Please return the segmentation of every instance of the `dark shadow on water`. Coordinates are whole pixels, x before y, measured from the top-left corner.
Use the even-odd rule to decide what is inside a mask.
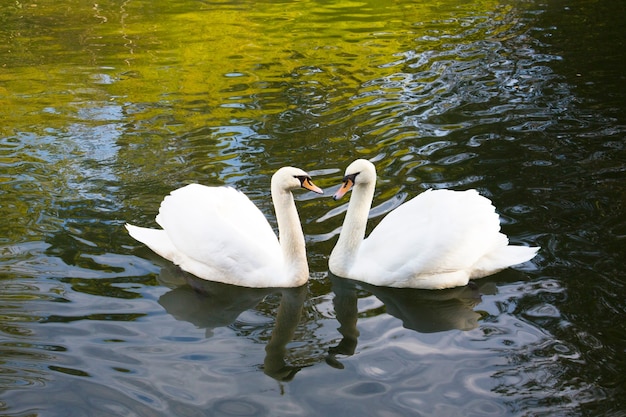
[[[211,335],[214,328],[232,325],[244,311],[255,308],[267,295],[281,293],[281,300],[276,315],[275,324],[271,337],[265,349],[266,353],[263,368],[264,373],[278,381],[290,381],[302,367],[288,365],[285,360],[287,350],[286,345],[292,341],[296,329],[299,323],[303,307],[307,294],[307,285],[295,288],[248,288],[203,280],[181,270],[173,265],[169,265],[162,268],[158,279],[160,283],[173,289],[159,297],[158,303],[177,320],[191,323],[199,328],[206,329],[207,336]]]
[[[343,369],[343,365],[336,359],[337,355],[351,356],[355,353],[359,335],[357,324],[359,315],[358,300],[363,297],[362,292],[365,291],[379,299],[385,306],[386,313],[402,321],[403,327],[420,333],[431,333],[455,330],[467,331],[477,328],[482,314],[474,309],[482,300],[482,295],[492,295],[497,293],[496,282],[516,281],[522,278],[522,273],[514,270],[507,270],[500,273],[474,281],[465,286],[441,290],[430,290],[403,288],[379,287],[362,282],[339,277],[329,272],[328,274],[332,284],[332,289],[335,295],[333,301],[336,317],[340,325],[339,331],[343,337],[338,345],[329,348],[326,363],[336,368]]]
[[[161,268],[157,282],[172,289],[160,297],[158,301],[161,306],[177,320],[189,322],[199,328],[205,329],[207,336],[211,336],[213,329],[230,325],[235,322],[241,313],[258,305],[267,295],[280,291],[272,288],[248,288],[203,280],[183,271],[174,265],[170,264]]]

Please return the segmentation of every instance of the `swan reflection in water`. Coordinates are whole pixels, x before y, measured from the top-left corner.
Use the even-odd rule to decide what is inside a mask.
[[[158,303],[178,321],[186,321],[206,330],[207,337],[211,336],[214,328],[232,325],[244,311],[255,308],[267,295],[281,293],[281,299],[270,340],[267,345],[263,368],[264,373],[279,381],[290,381],[302,367],[288,365],[285,361],[287,350],[286,345],[292,340],[300,319],[307,292],[307,285],[294,288],[254,288],[242,287],[199,279],[173,265],[169,265],[162,268],[158,279],[160,283],[173,289],[159,297]]]
[[[481,295],[496,294],[495,284],[490,281],[481,280],[477,283],[472,281],[466,286],[440,290],[430,290],[403,288],[380,287],[336,276],[329,272],[332,288],[335,295],[333,301],[336,317],[340,325],[339,330],[343,338],[339,344],[330,348],[326,361],[329,365],[339,368],[344,367],[334,356],[339,355],[352,356],[356,349],[359,334],[357,323],[359,314],[358,307],[359,294],[364,290],[373,295],[385,305],[386,313],[401,320],[404,327],[422,333],[433,333],[456,329],[464,331],[472,330],[477,327],[481,314],[473,309],[481,302]]]

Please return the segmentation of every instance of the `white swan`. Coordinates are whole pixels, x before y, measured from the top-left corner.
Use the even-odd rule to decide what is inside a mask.
[[[333,197],[337,200],[353,187],[352,195],[339,239],[330,256],[329,269],[333,274],[379,286],[440,289],[466,285],[470,279],[483,277],[528,260],[534,257],[539,247],[508,246],[508,238],[500,232],[499,217],[489,199],[479,195],[477,191],[428,190],[390,212],[364,240],[366,224],[374,193],[376,177],[375,167],[371,162],[362,159],[354,161],[346,170],[343,184]]]
[[[279,231],[279,240],[262,212],[242,193],[230,187],[209,187],[197,184],[188,185],[174,191],[162,201],[156,220],[163,230],[138,227],[127,223],[126,227],[132,237],[145,244],[156,253],[178,265],[184,270],[202,279],[247,287],[296,287],[304,284],[308,280],[309,274],[305,248],[305,240],[291,191],[301,187],[319,193],[324,192],[312,183],[309,175],[301,169],[290,167],[283,167],[274,174],[271,181],[271,190]]]

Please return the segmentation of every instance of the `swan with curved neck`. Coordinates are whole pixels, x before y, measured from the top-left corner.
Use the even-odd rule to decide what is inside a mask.
[[[303,188],[322,194],[322,190],[313,184],[309,175],[303,170],[292,167],[283,167],[272,176],[271,191],[279,232],[278,239],[262,212],[242,193],[230,187],[209,187],[197,184],[191,184],[174,191],[162,201],[156,221],[163,229],[150,229],[127,224],[126,228],[132,237],[145,244],[157,254],[179,266],[183,270],[203,279],[247,287],[296,287],[305,284],[309,276],[304,237],[292,192],[296,189]]]
[[[428,190],[390,212],[365,239],[366,225],[374,194],[376,174],[375,166],[367,160],[359,159],[350,164],[346,170],[343,184],[334,196],[337,200],[352,189],[352,194],[340,236],[330,256],[329,269],[335,275],[381,286],[429,289],[440,289],[466,285],[470,279],[491,275],[510,266],[525,262],[534,257],[539,248],[508,245],[508,238],[500,232],[499,217],[489,199],[479,195],[477,191]]]

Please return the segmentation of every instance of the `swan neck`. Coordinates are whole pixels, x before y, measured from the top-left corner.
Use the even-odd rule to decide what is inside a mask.
[[[305,240],[300,221],[293,196],[291,192],[272,185],[272,198],[275,210],[279,232],[279,241],[283,253],[285,265],[288,272],[288,277],[291,286],[297,286],[305,283],[308,278],[309,271],[306,257]]]
[[[331,260],[335,270],[340,275],[346,276],[350,267],[355,261],[361,244],[365,236],[366,227],[374,193],[375,183],[367,183],[365,184],[357,184],[353,189],[346,215],[338,241],[331,255]]]

